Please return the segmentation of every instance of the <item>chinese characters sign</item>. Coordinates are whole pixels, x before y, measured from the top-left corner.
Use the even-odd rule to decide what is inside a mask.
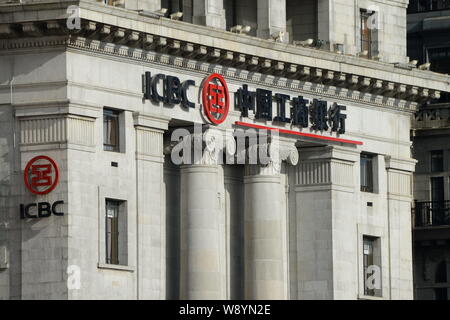
[[[324,132],[329,130],[338,134],[344,134],[346,130],[346,106],[335,103],[330,105],[327,101],[316,99],[306,100],[302,96],[292,97],[286,94],[274,93],[269,90],[258,88],[254,91],[249,90],[248,85],[244,84],[235,94],[234,102],[244,118],[252,116],[257,120],[270,121],[281,124],[288,123],[301,128],[309,128],[314,131]],[[146,72],[143,76],[143,88],[144,98],[157,103],[162,102],[169,105],[179,104],[186,109],[195,108],[195,102],[188,100],[188,91],[191,87],[195,87],[195,81],[189,80],[182,82],[177,77],[160,74],[152,76],[150,72]],[[222,75],[215,73],[205,78],[201,86],[201,100],[205,117],[213,124],[218,125],[224,122],[228,114],[230,106],[230,96],[227,84]],[[162,88],[158,89],[158,83],[162,84]]]
[[[237,91],[235,99],[237,107],[241,110],[242,117],[249,117],[249,113],[253,112],[255,119],[284,123],[289,123],[302,128],[310,128],[315,131],[326,131],[330,130],[339,134],[345,134],[345,121],[347,117],[343,112],[347,108],[334,102],[329,108],[327,101],[315,99],[311,101],[305,99],[301,96],[292,98],[288,95],[282,94],[278,94],[273,95],[272,91],[261,89],[257,89],[253,92],[248,90],[248,86],[244,85]],[[273,114],[273,102],[276,102],[276,115]],[[286,113],[286,108],[290,104],[290,112]]]

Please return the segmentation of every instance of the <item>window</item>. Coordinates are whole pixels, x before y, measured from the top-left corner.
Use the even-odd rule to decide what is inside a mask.
[[[448,300],[447,288],[436,288],[434,289],[435,295],[435,300]]]
[[[126,202],[117,200],[107,199],[106,202],[105,230],[106,242],[106,264],[123,265],[127,265],[127,231],[126,214],[124,207]]]
[[[436,268],[435,279],[435,283],[446,283],[447,281],[447,264],[445,260],[443,260],[438,264]]]
[[[373,296],[381,296],[381,266],[380,268],[381,257],[378,244],[379,242],[379,238],[367,236],[363,236],[363,265],[364,275],[363,273],[364,281],[364,295]]]
[[[250,26],[250,30],[247,34],[251,35],[256,36],[258,27],[257,18],[257,0],[248,0],[244,1],[240,0],[224,0],[223,3],[225,11],[226,26],[226,30],[230,31],[232,27],[239,25],[244,26]]]
[[[450,47],[442,47],[440,48],[431,48],[427,49],[427,56],[428,60],[431,64],[430,69],[432,71],[438,72],[439,73],[450,74],[450,65],[449,67],[450,59]]]
[[[443,202],[445,197],[444,196],[444,178],[442,177],[432,177],[431,180],[431,200],[434,202]],[[437,204],[435,203],[435,205],[439,205]]]
[[[373,155],[365,154],[361,154],[360,161],[360,177],[361,191],[366,192],[372,192],[374,191],[373,184],[373,160],[374,156]]]
[[[119,111],[115,110],[108,109],[104,109],[103,116],[103,126],[104,148],[105,151],[110,151],[119,152]]]
[[[434,48],[426,48],[426,62],[431,63],[430,70],[436,72],[446,74],[450,74],[450,46]],[[432,103],[443,103],[450,102],[450,92],[442,92],[439,100]]]
[[[365,10],[361,10],[361,20],[360,24],[361,36],[360,52],[368,51],[367,52],[367,57],[371,59],[373,52],[372,48],[373,46],[373,39],[372,31],[369,26],[369,20],[372,13],[370,13]]]
[[[238,24],[237,19],[237,0],[229,0],[224,2],[225,10],[226,12],[226,16],[227,30],[230,30],[230,28],[237,25]]]
[[[444,171],[443,164],[443,152],[442,150],[439,150],[435,151],[431,151],[431,172],[440,172]]]
[[[302,41],[308,39],[318,40],[318,28],[319,12],[322,12],[328,5],[319,1],[310,1],[286,0],[286,30],[289,36],[290,44],[294,41]]]

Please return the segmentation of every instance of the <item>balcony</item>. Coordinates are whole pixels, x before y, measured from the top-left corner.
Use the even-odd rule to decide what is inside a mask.
[[[446,226],[450,226],[450,201],[429,201],[427,202],[415,202],[414,214],[415,216],[415,227],[423,227]]]
[[[446,128],[450,127],[450,104],[446,103],[444,104],[435,104],[426,106],[421,108],[415,115],[413,123],[413,129],[439,129]]]

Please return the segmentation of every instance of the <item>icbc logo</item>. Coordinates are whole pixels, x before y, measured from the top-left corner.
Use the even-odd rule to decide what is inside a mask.
[[[203,84],[202,95],[202,100],[204,112],[208,119],[214,124],[218,125],[224,122],[228,114],[230,101],[229,100],[229,93],[228,88],[226,82],[222,76],[218,74],[212,74],[204,80]]]
[[[54,160],[46,156],[41,155],[30,160],[26,166],[24,172],[24,183],[29,191],[36,195],[46,195],[55,189],[59,181],[59,168]],[[63,205],[64,201],[60,200],[53,203],[45,202],[32,203],[25,205],[20,203],[20,215],[21,219],[40,218],[50,217],[53,214],[57,216],[63,216],[65,212],[58,210],[58,206]]]
[[[59,181],[59,170],[56,162],[52,159],[46,156],[37,156],[30,160],[25,168],[24,175],[24,181],[26,186],[28,190],[34,194],[39,195],[44,195],[49,193],[54,190],[57,185]]]

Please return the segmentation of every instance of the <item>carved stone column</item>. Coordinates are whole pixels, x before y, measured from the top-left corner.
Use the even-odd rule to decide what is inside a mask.
[[[258,0],[257,7],[257,17],[258,25],[257,36],[261,38],[268,39],[276,33],[281,32],[280,37],[277,41],[282,42],[287,42],[289,38],[286,32],[286,0]]]
[[[194,133],[187,139],[193,143],[202,146],[203,155],[200,159],[191,158],[196,161],[191,164],[182,164],[181,169],[181,189],[180,193],[181,213],[181,247],[180,270],[180,299],[227,299],[226,264],[227,255],[226,250],[226,243],[225,220],[223,204],[224,183],[223,172],[218,164],[218,157],[219,153],[213,141],[212,135],[203,135],[203,133]]]
[[[217,28],[221,29],[225,29],[226,25],[225,15],[224,10],[223,0],[197,0],[193,2],[193,23]]]
[[[245,258],[245,299],[287,299],[287,256],[282,253],[286,247],[287,236],[284,231],[283,224],[286,220],[285,213],[282,209],[284,200],[285,191],[281,183],[281,161],[285,160],[294,166],[298,160],[298,152],[295,146],[281,148],[275,144],[270,144],[268,148],[270,157],[269,164],[264,166],[256,165],[247,165],[244,181],[245,185],[245,223],[244,238],[245,246],[244,250]]]

